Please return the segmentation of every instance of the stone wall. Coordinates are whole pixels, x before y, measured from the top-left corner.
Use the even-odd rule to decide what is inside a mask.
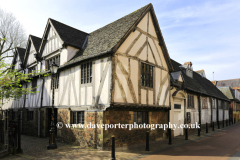
[[[58,137],[62,139],[63,141],[83,147],[102,148],[103,134],[103,133],[102,129],[98,128],[87,128],[87,124],[88,126],[91,122],[91,125],[98,124],[102,124],[103,114],[103,112],[85,112],[84,114],[85,120],[84,124],[84,128],[66,128],[66,124],[70,124],[71,122],[71,111],[68,109],[58,109],[58,122],[62,122],[64,126],[62,129],[58,129]]]
[[[22,134],[32,136],[38,136],[38,109],[34,109],[34,113],[33,120],[28,121],[27,118],[27,109],[22,109]]]
[[[136,144],[145,142],[146,136],[146,132],[149,131],[150,133],[150,141],[154,141],[160,139],[162,139],[164,135],[167,132],[162,129],[155,129],[155,130],[135,128],[130,130],[129,129],[115,128],[117,129],[112,129],[104,130],[104,134],[103,142],[104,150],[107,150],[111,148],[111,138],[114,134],[115,138],[115,144],[116,148],[119,147],[125,147],[130,146]],[[104,124],[120,124],[118,123],[125,124],[133,124],[133,111],[126,111],[110,110],[104,112],[104,119],[103,117]],[[168,112],[166,111],[150,111],[148,112],[149,120],[149,124],[163,124],[168,123]]]

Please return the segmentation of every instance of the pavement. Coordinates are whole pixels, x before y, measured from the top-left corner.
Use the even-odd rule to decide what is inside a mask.
[[[212,128],[209,128],[209,133],[206,133],[204,129],[201,132],[201,137],[197,136],[197,133],[190,133],[187,141],[184,136],[180,136],[174,137],[172,141],[172,145],[168,145],[168,139],[164,139],[154,142],[150,142],[150,151],[145,151],[145,143],[140,144],[125,148],[120,148],[116,149],[116,160],[122,160],[129,159],[134,160],[139,159],[143,160],[152,159],[185,159],[183,160],[190,159],[224,159],[235,158],[240,159],[238,151],[240,151],[240,138],[235,138],[240,136],[240,123],[235,124],[224,128],[218,129],[217,130],[215,125],[215,131],[212,131]],[[22,135],[22,145],[23,153],[21,154],[11,155],[2,159],[7,160],[7,159],[22,160],[33,160],[37,159],[41,160],[46,159],[57,160],[64,159],[73,159],[100,160],[111,159],[111,151],[104,151],[97,149],[93,149],[89,148],[85,149],[82,149],[77,146],[70,145],[62,142],[57,142],[58,148],[54,150],[48,150],[46,149],[48,142],[48,138],[40,138]]]

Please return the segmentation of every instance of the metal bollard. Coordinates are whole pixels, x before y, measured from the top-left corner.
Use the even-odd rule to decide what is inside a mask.
[[[214,131],[214,122],[212,122],[212,131]]]
[[[218,129],[220,129],[220,126],[219,121],[217,121]]]
[[[234,125],[236,123],[236,119],[234,117]]]
[[[116,160],[115,155],[115,138],[116,137],[112,136],[112,149],[111,156],[111,160]]]
[[[198,129],[198,136],[200,136],[200,133],[201,129],[199,127]]]
[[[149,146],[149,131],[147,131],[146,134],[146,147],[145,151],[150,151]]]
[[[223,119],[222,126],[224,129],[224,123],[225,123]]]
[[[206,123],[206,133],[208,133],[208,123]]]
[[[188,128],[186,126],[185,131],[185,140],[188,140]]]
[[[171,130],[169,127],[168,131],[169,139],[169,143],[167,144],[171,145],[172,143]]]
[[[226,120],[226,126],[228,126],[228,120]]]

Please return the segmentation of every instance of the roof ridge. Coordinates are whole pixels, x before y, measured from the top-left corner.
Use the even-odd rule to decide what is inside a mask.
[[[112,24],[113,23],[114,23],[120,20],[125,17],[130,15],[138,11],[139,10],[140,10],[146,7],[146,8],[142,13],[147,9],[147,6],[153,5],[150,3],[146,5],[128,14],[112,22],[107,24],[104,26],[102,26],[102,27],[95,30],[90,33],[91,34],[102,29],[103,28],[104,28]]]

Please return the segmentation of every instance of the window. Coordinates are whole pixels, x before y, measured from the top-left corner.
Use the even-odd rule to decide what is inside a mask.
[[[222,106],[222,101],[220,100],[218,100],[218,109],[223,109]]]
[[[72,124],[84,124],[84,111],[78,111],[76,112],[72,112]]]
[[[59,73],[58,73],[54,75],[54,79],[55,77],[54,82],[54,88],[57,89],[58,89],[59,85]],[[51,89],[53,89],[53,78],[51,81]]]
[[[227,110],[228,110],[228,102],[225,101],[224,104],[224,109]]]
[[[30,121],[34,119],[34,111],[27,111],[27,121]]]
[[[202,107],[203,109],[207,109],[208,107],[207,101],[207,97],[202,97]]]
[[[150,87],[153,88],[153,66],[143,63],[141,63],[141,85],[146,87]]]
[[[194,108],[194,96],[192,95],[188,95],[188,108]]]
[[[32,91],[35,92],[36,92],[37,88],[37,79],[33,79],[32,82]]]
[[[81,84],[90,83],[92,82],[92,62],[91,62],[81,65]]]
[[[174,109],[181,109],[181,105],[179,104],[174,104]]]
[[[215,109],[216,108],[215,103],[215,99],[212,99],[212,108]]]
[[[185,113],[187,114],[186,118],[187,116],[187,123],[191,123],[191,116],[190,112]]]
[[[134,122],[136,122],[138,124],[145,124],[143,123],[148,124],[148,112],[134,112]]]
[[[28,74],[32,73],[35,69],[36,70],[35,66],[28,68]]]
[[[49,70],[51,65],[53,64],[51,63],[55,62],[55,65],[56,63],[59,67],[60,65],[60,55],[58,55],[45,61],[45,69],[48,70]]]

